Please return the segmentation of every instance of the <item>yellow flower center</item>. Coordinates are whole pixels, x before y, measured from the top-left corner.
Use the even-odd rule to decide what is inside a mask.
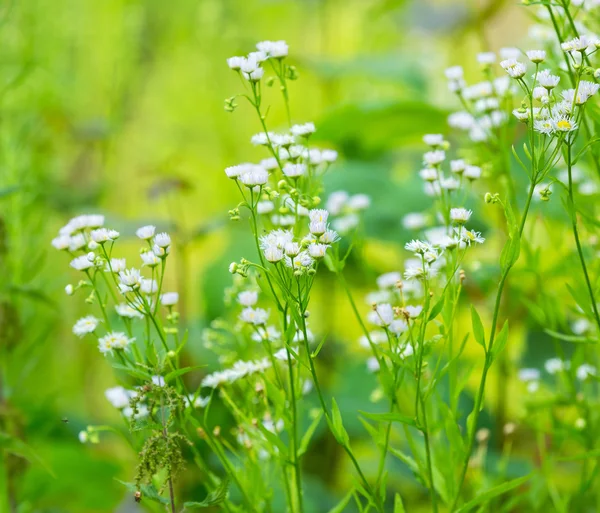
[[[557,123],[557,127],[562,130],[567,130],[571,129],[572,125],[569,120],[562,120]]]

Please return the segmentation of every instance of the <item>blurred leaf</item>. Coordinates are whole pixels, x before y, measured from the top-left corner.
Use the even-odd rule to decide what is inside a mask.
[[[483,347],[485,351],[487,351],[486,347],[485,338],[485,334],[483,325],[479,315],[473,305],[471,305],[471,317],[472,321],[473,333],[475,339],[477,343]]]
[[[145,485],[141,484],[139,488],[142,494],[142,500],[147,499],[163,504],[169,504],[169,500],[161,496],[153,485]],[[134,494],[139,490],[134,483],[125,482],[118,479],[115,480],[125,486],[128,490]]]
[[[335,398],[332,398],[332,413],[331,426],[333,434],[336,439],[340,445],[347,447],[349,446],[349,437],[347,432],[343,425],[342,417],[338,406]]]
[[[306,452],[309,446],[311,440],[323,416],[323,411],[319,409],[319,411],[315,418],[311,423],[309,427],[305,432],[300,443],[298,450],[298,455],[300,456]]]
[[[475,507],[509,491],[520,486],[530,479],[532,475],[528,475],[507,482],[480,493],[473,499],[457,510],[457,513],[466,513]]]
[[[559,333],[555,331],[548,329],[544,329],[545,333],[555,338],[569,342],[575,343],[592,344],[599,343],[598,339],[590,337],[586,337],[574,335],[570,335]]]
[[[342,513],[352,498],[352,497],[354,493],[354,489],[351,489],[349,492],[338,504],[328,511],[328,513]]]
[[[4,432],[0,432],[0,449],[14,455],[25,459],[31,462],[38,462],[52,477],[56,478],[55,474],[48,464],[37,454],[37,452],[22,440]]]
[[[227,499],[229,484],[229,477],[223,479],[217,488],[209,493],[205,499],[201,502],[184,502],[184,509],[195,509],[206,508],[210,507],[217,506],[222,503]]]
[[[405,513],[405,510],[401,496],[397,493],[396,494],[394,500],[394,509],[393,513]]]
[[[386,413],[370,413],[362,411],[359,411],[360,414],[370,419],[375,420],[381,422],[397,422],[415,427],[419,427],[416,422],[415,418],[412,416],[399,414],[394,412]]]
[[[444,132],[446,125],[446,112],[427,104],[410,101],[387,101],[344,105],[334,110],[321,120],[318,131],[315,135],[316,139],[331,142],[344,149],[345,155],[366,157],[392,149],[403,143],[419,141],[424,133]]]

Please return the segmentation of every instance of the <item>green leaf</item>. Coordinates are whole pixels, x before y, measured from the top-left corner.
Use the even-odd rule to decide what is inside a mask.
[[[492,359],[502,352],[507,342],[508,338],[509,331],[508,320],[506,320],[500,332],[496,338],[492,350]]]
[[[223,503],[227,499],[229,484],[229,478],[227,477],[223,479],[217,488],[209,493],[205,499],[201,502],[184,502],[184,509],[197,509],[213,507]]]
[[[428,319],[428,322],[432,321],[440,313],[443,308],[444,304],[444,297],[442,297],[433,307],[430,312]]]
[[[395,494],[394,503],[394,508],[393,513],[406,513],[405,510],[401,496],[397,493]]]
[[[319,409],[319,411],[315,418],[303,436],[298,450],[298,455],[300,456],[305,453],[316,430],[323,416],[323,411]]]
[[[0,198],[3,198],[12,194],[21,188],[17,185],[13,185],[15,186],[10,186],[3,189],[0,189]]]
[[[520,254],[520,238],[518,232],[511,235],[505,244],[502,250],[500,258],[500,265],[502,270],[506,271],[514,265],[518,259]]]
[[[414,417],[407,415],[403,415],[395,412],[383,413],[370,413],[359,410],[359,413],[365,417],[379,422],[397,422],[419,428]]]
[[[457,513],[465,513],[475,507],[509,491],[520,486],[530,479],[532,475],[527,475],[507,482],[492,488],[479,494],[473,499],[457,510]]]
[[[169,500],[161,496],[153,485],[140,485],[139,490],[142,494],[142,500],[147,499],[163,504],[169,504]],[[134,483],[125,482],[118,479],[116,481],[124,485],[130,492],[134,493],[138,491],[138,489]]]
[[[56,478],[56,476],[51,468],[39,455],[35,450],[22,440],[5,432],[0,432],[0,450],[3,450],[13,455],[24,459],[32,463],[35,462],[39,463],[52,477]]]
[[[130,375],[139,379],[143,381],[147,381],[151,380],[152,376],[147,372],[145,372],[141,369],[131,367],[123,364],[113,363],[112,366],[115,369],[126,371]]]
[[[332,407],[331,426],[332,432],[334,436],[340,445],[347,447],[349,446],[349,437],[347,432],[343,425],[342,417],[337,403],[333,397],[332,399]]]
[[[552,337],[560,340],[567,341],[573,343],[594,344],[599,342],[599,340],[594,338],[574,335],[569,335],[560,333],[549,329],[544,329],[545,333],[546,333]]]
[[[483,325],[479,315],[473,305],[471,305],[471,314],[473,331],[474,337],[477,343],[483,347],[486,352],[487,352],[485,340],[485,334]]]
[[[351,489],[348,494],[344,496],[340,502],[338,504],[328,511],[328,513],[342,513],[352,498],[352,497],[354,493],[354,489]]]
[[[167,374],[164,378],[165,382],[169,382],[178,377],[186,374],[193,371],[206,367],[206,365],[200,365],[196,366],[190,366],[175,370]]]

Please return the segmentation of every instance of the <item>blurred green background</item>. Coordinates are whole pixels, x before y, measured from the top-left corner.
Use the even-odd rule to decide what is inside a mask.
[[[11,457],[4,462],[20,512],[88,512],[137,511],[129,494],[115,479],[131,480],[136,457],[118,437],[107,435],[97,446],[80,445],[76,433],[89,424],[113,424],[123,430],[118,414],[104,398],[104,389],[116,383],[111,370],[94,345],[80,341],[70,333],[75,319],[89,311],[79,298],[66,298],[63,286],[75,280],[64,255],[52,250],[49,240],[72,215],[91,212],[106,214],[108,225],[130,235],[141,224],[153,223],[174,234],[175,248],[168,283],[182,294],[182,314],[190,335],[188,359],[215,364],[200,342],[201,330],[224,312],[223,289],[231,283],[227,263],[252,252],[246,227],[230,225],[226,211],[237,203],[237,192],[222,172],[227,165],[264,158],[264,153],[248,144],[250,136],[259,131],[258,121],[246,104],[230,115],[223,110],[223,99],[241,91],[237,76],[227,68],[225,58],[250,52],[257,41],[284,39],[290,44],[290,63],[297,66],[301,78],[291,85],[292,120],[316,122],[318,142],[337,149],[342,157],[325,184],[329,192],[340,189],[370,194],[374,202],[366,221],[370,273],[351,267],[348,274],[359,295],[369,290],[377,273],[396,269],[405,234],[402,230],[401,216],[427,204],[417,177],[423,133],[446,132],[446,114],[457,105],[446,89],[443,69],[452,64],[464,64],[468,74],[476,69],[475,52],[513,45],[527,32],[526,12],[512,2],[405,0],[39,0],[4,0],[0,6],[0,351],[2,369],[0,427],[28,444],[19,449],[25,458]],[[368,403],[371,387],[362,354],[346,358],[356,351],[359,330],[340,291],[324,275],[314,309],[314,330],[331,336],[323,353],[322,372],[344,411],[353,412]],[[313,458],[307,458],[306,471],[312,503],[329,508],[345,491],[351,479],[347,461],[323,431]],[[398,487],[417,500],[423,492],[398,462],[392,462]],[[284,125],[284,114],[277,91],[268,91],[270,129]],[[365,436],[357,420],[348,414],[348,428],[355,437]],[[186,474],[183,486],[201,496],[203,487]],[[138,244],[130,238],[119,244],[133,255]]]

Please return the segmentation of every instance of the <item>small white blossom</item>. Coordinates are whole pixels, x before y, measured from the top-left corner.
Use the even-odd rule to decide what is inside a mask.
[[[100,320],[93,316],[87,316],[78,320],[73,327],[72,332],[77,336],[81,338],[90,333],[94,332],[98,326],[100,322]]]
[[[120,332],[112,332],[99,339],[99,348],[100,352],[104,354],[108,353],[112,353],[113,350],[123,350],[127,348],[135,339],[127,337],[124,333]]]
[[[237,297],[238,303],[242,305],[247,307],[255,305],[258,300],[258,293],[255,291],[246,290],[239,293]]]
[[[161,294],[160,299],[161,304],[168,307],[173,306],[177,304],[179,300],[179,294],[176,292],[167,292],[163,294]]]
[[[155,233],[156,227],[152,225],[148,225],[142,227],[137,230],[136,229],[136,233],[137,237],[143,240],[147,240],[151,239],[154,235]]]

